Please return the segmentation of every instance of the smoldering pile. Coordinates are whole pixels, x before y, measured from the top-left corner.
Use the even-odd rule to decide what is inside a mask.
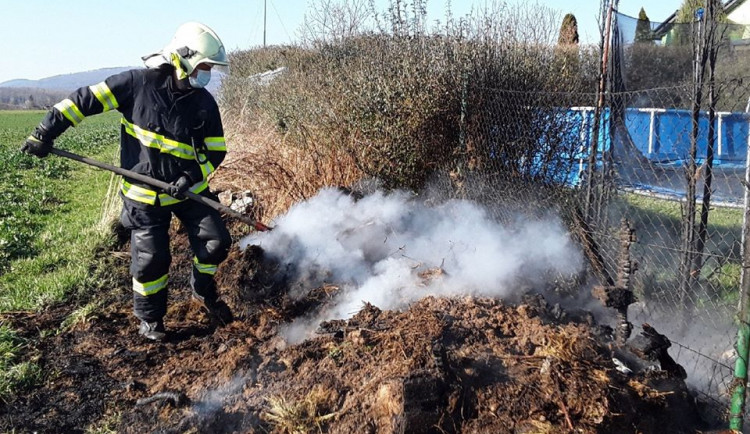
[[[550,432],[576,429],[585,432],[652,431],[670,421],[673,432],[689,432],[701,425],[694,401],[684,382],[684,370],[667,355],[668,339],[646,324],[642,335],[623,345],[621,328],[628,319],[611,312],[612,326],[598,323],[590,311],[565,309],[558,303],[549,303],[539,291],[557,295],[553,284],[539,276],[577,274],[581,257],[558,222],[502,228],[471,203],[455,202],[434,207],[417,204],[404,195],[377,195],[357,201],[332,189],[290,211],[277,222],[275,231],[247,241],[255,246],[246,253],[258,267],[275,270],[278,303],[255,317],[267,342],[252,385],[245,386],[241,398],[264,428],[282,432],[296,426],[338,432],[364,427],[373,432],[479,431],[484,432]],[[594,294],[620,300],[625,307],[635,299],[616,284],[609,288],[595,288]],[[576,288],[579,297],[591,299],[586,288]]]
[[[289,328],[289,341],[298,342],[310,335],[304,331],[323,320],[350,317],[365,300],[383,309],[398,309],[429,295],[452,296],[469,294],[501,298],[512,297],[518,281],[541,286],[549,275],[568,275],[576,273],[582,265],[581,256],[558,218],[526,221],[521,218],[513,226],[503,226],[494,221],[483,208],[470,201],[452,200],[429,204],[403,192],[385,193],[378,191],[359,199],[336,189],[327,189],[308,201],[297,204],[278,220],[273,231],[254,235],[243,241],[243,245],[256,245],[263,249],[267,257],[281,264],[294,296],[301,298],[324,283],[332,283],[343,288],[317,317]],[[420,277],[438,268],[444,274],[442,279],[426,280]]]

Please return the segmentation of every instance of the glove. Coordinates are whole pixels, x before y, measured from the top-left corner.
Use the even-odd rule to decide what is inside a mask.
[[[39,128],[37,128],[26,140],[20,151],[42,158],[46,157],[50,152],[53,146],[53,142],[45,139]]]
[[[169,195],[177,199],[182,200],[186,199],[185,193],[188,191],[192,184],[191,179],[186,175],[182,175],[170,184],[170,186],[167,192]]]

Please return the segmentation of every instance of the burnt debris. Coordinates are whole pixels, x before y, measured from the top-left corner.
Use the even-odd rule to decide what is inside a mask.
[[[610,307],[615,309],[617,313],[618,321],[615,331],[615,336],[616,342],[620,345],[624,345],[632,333],[633,325],[628,321],[627,314],[628,306],[638,300],[632,292],[631,281],[632,275],[637,269],[637,264],[632,261],[630,253],[631,244],[636,241],[635,231],[627,220],[623,219],[621,222],[620,237],[620,248],[618,258],[618,267],[617,280],[614,285],[595,286],[592,290],[592,295],[601,301],[606,307]]]

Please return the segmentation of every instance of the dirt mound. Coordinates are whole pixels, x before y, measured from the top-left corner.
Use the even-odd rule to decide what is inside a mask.
[[[44,372],[43,385],[20,393],[0,406],[0,431],[76,432],[113,430],[119,432],[523,432],[694,432],[700,425],[694,403],[681,379],[657,369],[625,374],[616,369],[610,348],[612,330],[595,324],[590,315],[576,315],[548,305],[537,295],[516,306],[488,298],[425,298],[404,311],[382,311],[367,303],[353,318],[322,323],[315,338],[287,347],[281,332],[284,326],[324,305],[339,288],[332,286],[318,288],[302,298],[292,299],[278,266],[265,261],[259,248],[233,252],[220,271],[220,288],[239,320],[217,329],[190,303],[187,278],[191,256],[184,234],[177,232],[173,255],[171,301],[166,323],[172,337],[164,344],[145,343],[135,332],[138,323],[131,313],[130,289],[126,284],[101,296],[106,299],[97,314],[68,328],[59,328],[74,307],[60,306],[38,314],[9,314],[1,317],[28,338],[27,356],[36,359]],[[127,257],[113,255],[113,265],[127,282]]]

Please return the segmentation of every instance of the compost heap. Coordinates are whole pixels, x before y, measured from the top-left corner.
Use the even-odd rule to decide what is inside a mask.
[[[73,306],[54,306],[40,313],[18,312],[2,316],[30,342],[24,351],[42,367],[43,385],[22,391],[0,405],[0,431],[76,432],[113,430],[119,432],[483,432],[694,432],[703,426],[696,403],[684,384],[684,370],[663,367],[659,360],[646,360],[614,342],[610,325],[597,323],[592,312],[563,308],[557,301],[567,297],[590,301],[589,289],[566,284],[493,276],[503,289],[473,287],[470,295],[458,295],[449,290],[456,285],[446,263],[424,264],[407,269],[409,286],[395,304],[382,299],[382,306],[359,300],[356,310],[335,318],[330,313],[352,308],[350,292],[386,281],[335,281],[342,275],[321,268],[311,270],[302,256],[286,262],[251,242],[244,250],[234,249],[220,270],[218,284],[238,319],[225,327],[210,323],[190,301],[186,272],[193,257],[184,232],[175,224],[170,304],[165,326],[173,333],[166,344],[148,343],[136,334],[137,324],[131,313],[126,234],[116,252],[103,252],[118,272],[117,290],[102,294],[97,313],[54,334],[38,332],[57,327],[73,312]],[[531,263],[518,263],[515,270],[534,269]],[[618,368],[613,356],[625,362],[631,369]],[[472,282],[476,285],[493,281],[492,275]],[[291,255],[294,236],[283,247]],[[361,256],[372,263],[375,250]],[[353,230],[339,237],[350,238],[360,232]]]

